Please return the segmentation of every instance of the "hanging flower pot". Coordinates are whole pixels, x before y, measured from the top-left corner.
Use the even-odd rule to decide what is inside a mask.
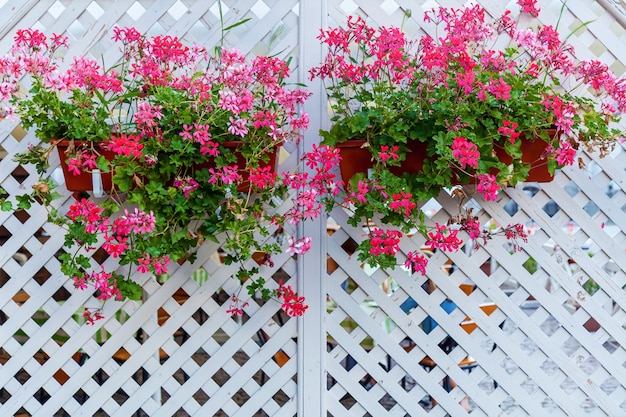
[[[104,156],[108,161],[112,161],[116,154],[109,150],[106,143],[98,142],[99,143],[76,140],[61,140],[56,145],[59,154],[61,166],[64,176],[67,190],[76,192],[93,191],[97,195],[101,196],[105,192],[109,192],[113,189],[112,180],[112,176],[110,172],[102,172],[98,169],[93,167],[87,168],[85,165],[87,159],[95,158],[98,154]],[[77,161],[82,166],[79,168],[72,164],[68,164],[68,158],[72,158],[76,149],[86,151],[79,154]]]
[[[402,264],[408,269],[426,274],[427,255],[400,249],[400,239],[408,233],[420,232],[429,247],[449,251],[459,250],[463,244],[456,234],[463,230],[476,242],[486,242],[493,235],[465,203],[475,193],[486,201],[497,201],[500,189],[521,181],[551,181],[554,169],[574,164],[578,148],[608,155],[623,135],[619,126],[619,116],[626,111],[626,101],[615,85],[625,81],[613,74],[606,65],[596,60],[578,61],[573,57],[573,49],[553,27],[534,23],[529,27],[518,27],[515,14],[508,10],[493,19],[481,5],[474,4],[466,7],[433,9],[425,13],[424,20],[438,27],[438,37],[407,38],[399,26],[374,27],[358,16],[349,16],[344,25],[322,29],[318,38],[327,52],[320,63],[309,70],[310,80],[320,80],[326,89],[332,124],[319,132],[326,145],[334,146],[350,138],[364,136],[371,145],[363,155],[343,157],[351,162],[375,168],[370,181],[357,184],[354,180],[337,193],[335,188],[326,209],[338,205],[347,212],[351,226],[366,226],[368,237],[359,244],[357,259],[373,267],[392,268]],[[439,217],[427,221],[421,203],[431,198],[437,198],[443,191],[458,201],[459,214],[442,223]],[[407,137],[428,144],[424,166],[412,163],[405,144]],[[539,138],[522,139],[523,132],[536,132],[551,126],[563,127],[564,133],[550,138],[543,132]],[[399,168],[418,173],[395,175],[390,166],[378,169],[389,157],[408,160]],[[518,224],[502,230],[507,238],[526,238],[524,227]],[[524,6],[521,11],[537,18],[538,10]],[[343,174],[345,183],[351,173],[364,169],[355,168]],[[395,142],[398,146],[392,155],[386,147]],[[572,52],[565,60],[560,58],[564,50]],[[465,187],[450,191],[458,182]]]
[[[93,191],[97,196],[101,196],[105,192],[109,192],[113,189],[112,172],[102,172],[98,169],[80,170],[72,169],[68,163],[68,157],[71,158],[74,153],[74,149],[89,148],[93,149],[100,155],[104,156],[108,161],[112,161],[115,156],[114,152],[109,150],[106,143],[89,143],[82,141],[61,140],[57,145],[66,187],[70,191],[78,192]],[[236,164],[241,171],[246,165],[246,159],[241,153],[236,150],[241,147],[242,141],[229,141],[221,144],[236,155],[237,160]],[[278,161],[278,147],[274,147],[269,154],[269,162],[259,161],[259,168],[271,167],[271,172],[275,174]],[[243,180],[237,187],[237,191],[247,191],[249,187],[249,172],[245,170],[241,172]],[[215,168],[213,161],[209,161],[197,167],[199,169],[204,169]]]
[[[15,203],[0,197],[3,210],[24,209],[35,203],[47,206],[61,194],[50,191],[55,184],[46,169],[56,145],[66,180],[64,189],[110,193],[99,202],[79,194],[65,213],[52,208],[55,224],[66,227],[65,246],[72,249],[63,257],[61,269],[80,288],[97,287],[100,301],[142,298],[141,285],[132,279],[133,273],[164,275],[170,262],[193,261],[201,243],[212,240],[228,253],[227,261],[239,265],[235,276],[246,279],[247,293],[280,299],[287,314],[298,315],[305,311],[304,299],[289,288],[258,278],[258,268],[245,265],[255,252],[266,252],[268,264],[276,253],[304,254],[311,246],[307,237],[296,239],[292,226],[319,215],[319,210],[311,210],[331,180],[322,175],[304,176],[298,169],[280,174],[274,173],[279,149],[283,143],[297,144],[308,124],[308,114],[298,111],[311,93],[301,88],[290,88],[289,61],[267,56],[246,57],[237,50],[222,49],[215,55],[200,45],[185,45],[178,37],[141,35],[136,28],[113,28],[112,39],[120,45],[122,61],[107,69],[90,57],[69,58],[66,72],[57,71],[68,39],[48,36],[34,29],[18,29],[11,55],[5,58],[12,69],[4,77],[11,105],[27,130],[32,128],[41,144],[34,144],[13,159],[24,164],[35,164],[41,179],[31,193],[15,196]],[[84,253],[102,250],[127,268],[128,274],[119,274],[115,265],[112,271],[87,268]],[[87,310],[84,315],[90,322],[102,316],[100,310]],[[236,293],[230,313],[244,314]],[[293,209],[279,212],[276,207],[293,199]],[[42,66],[27,65],[31,56],[41,56]],[[28,77],[31,88],[25,92],[21,87],[22,77]],[[80,76],[89,67],[89,77]]]
[[[366,141],[356,139],[354,140],[349,140],[336,145],[340,152],[341,157],[340,166],[340,170],[342,179],[345,184],[349,183],[351,178],[355,175],[361,173],[368,175],[368,171],[373,168],[373,164],[372,157],[369,150],[363,146]]]
[[[548,158],[546,154],[546,149],[550,145],[540,138],[529,139],[525,135],[521,135],[518,139],[521,143],[520,148],[522,155],[521,162],[530,164],[530,168],[526,182],[550,182],[554,179],[554,175],[549,172],[548,167]],[[503,147],[495,147],[495,153],[500,161],[508,165],[513,162],[513,157],[506,152]],[[547,129],[546,132],[550,138],[554,138],[557,134],[557,129]]]
[[[343,181],[347,184],[354,175],[361,173],[368,175],[368,171],[374,167],[373,155],[371,150],[365,144],[367,140],[359,139],[354,139],[339,143],[335,146],[339,148],[342,159],[340,163],[340,168]],[[421,172],[424,162],[427,157],[427,144],[413,140],[407,144],[408,149],[405,160],[401,162],[400,166],[390,166],[388,170],[395,175],[400,176],[404,173],[413,174],[417,174]]]

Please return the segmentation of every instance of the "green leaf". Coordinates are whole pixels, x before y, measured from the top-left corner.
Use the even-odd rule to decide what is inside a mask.
[[[587,21],[581,24],[571,31],[571,33],[567,35],[564,41],[566,41],[578,31],[581,29],[594,22],[597,19],[592,19],[594,20]]]
[[[245,18],[247,19],[242,19],[242,20],[233,24],[223,28],[223,30],[224,32],[239,26],[242,25],[251,20],[251,18]]]
[[[137,283],[131,280],[124,280],[122,276],[118,274],[116,284],[120,291],[123,297],[133,300],[140,300],[142,296],[142,287]]]
[[[11,202],[9,201],[3,200],[0,205],[0,209],[3,211],[13,211],[13,206]]]
[[[49,194],[49,200],[51,201],[62,197],[63,196],[59,193],[55,191],[50,193]]]
[[[109,172],[110,170],[110,165],[108,160],[105,156],[101,155],[99,155],[96,160],[97,168],[101,170],[103,172]]]
[[[358,132],[360,133],[365,132],[370,125],[370,120],[366,112],[359,112],[354,115],[350,124],[354,132]]]
[[[30,208],[34,199],[29,195],[24,194],[20,196],[16,196],[16,200],[18,201],[17,207],[20,209],[26,210]]]

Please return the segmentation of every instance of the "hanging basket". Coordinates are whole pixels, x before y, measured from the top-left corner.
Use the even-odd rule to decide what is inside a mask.
[[[368,171],[373,168],[374,164],[370,150],[364,146],[367,141],[360,139],[353,139],[335,145],[340,151],[341,158],[340,165],[342,180],[347,184],[354,175],[361,173],[368,175]],[[395,175],[400,176],[404,173],[413,174],[417,174],[421,172],[427,155],[427,144],[419,141],[411,141],[407,144],[409,151],[406,155],[406,159],[398,166],[389,167],[389,171]]]
[[[68,154],[68,149],[73,141],[75,149],[80,149],[84,141],[76,140],[72,141],[68,140],[61,140],[56,145],[59,154],[61,166],[64,175],[66,188],[70,191],[77,192],[93,191],[96,194],[101,196],[105,192],[110,192],[113,188],[111,172],[106,173],[96,170],[89,172],[82,172],[77,175],[69,171],[67,162]],[[112,161],[116,154],[107,148],[105,142],[99,143],[91,143],[90,146],[94,148],[99,154],[104,156],[107,160]]]
[[[548,167],[547,160],[544,156],[544,152],[549,145],[543,139],[539,138],[529,139],[522,134],[519,139],[521,142],[522,162],[530,164],[530,169],[525,182],[550,182],[554,179],[554,175],[549,172]],[[512,163],[513,157],[507,153],[504,148],[498,147],[495,150],[496,155],[500,161],[508,165]],[[547,129],[546,131],[551,138],[558,134],[556,129]]]
[[[101,196],[105,193],[109,193],[114,187],[112,180],[112,175],[110,172],[106,173],[95,170],[91,172],[82,172],[77,175],[69,171],[67,162],[68,154],[68,149],[72,141],[68,140],[61,140],[56,145],[58,150],[67,190],[74,192],[94,192],[95,195]],[[246,167],[246,158],[237,150],[242,146],[242,141],[229,141],[221,144],[234,153],[237,159],[236,163],[238,167]],[[116,154],[106,147],[106,143],[94,143],[89,145],[111,162]],[[276,172],[279,146],[275,146],[269,155],[270,157],[267,163],[261,162],[260,167],[272,166],[272,172]],[[243,182],[237,187],[238,191],[247,191],[249,187],[249,172],[242,172]],[[215,168],[215,163],[211,160],[197,166],[197,169],[204,169]],[[84,141],[74,140],[74,148],[79,149]]]
[[[373,163],[371,154],[368,149],[363,147],[366,141],[364,140],[348,140],[348,141],[340,143],[336,145],[340,152],[341,157],[340,166],[341,177],[344,183],[348,184],[353,176],[360,173],[367,175],[369,170],[373,168]]]

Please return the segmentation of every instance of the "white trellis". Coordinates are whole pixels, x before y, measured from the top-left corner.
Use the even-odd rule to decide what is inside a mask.
[[[435,253],[430,259],[428,275],[438,287],[425,291],[426,276],[364,268],[352,253],[364,232],[348,225],[341,209],[331,213],[332,235],[323,220],[303,225],[299,232],[314,236],[315,248],[304,258],[276,257],[273,267],[260,266],[265,276],[288,281],[307,297],[310,309],[300,320],[279,315],[279,304],[252,299],[241,321],[227,314],[229,295],[240,288],[232,267],[220,264],[216,243],[206,243],[199,252],[197,262],[172,268],[169,279],[161,283],[148,276],[135,278],[145,283],[144,301],[107,305],[106,320],[85,327],[75,316],[91,294],[75,291],[59,272],[58,254],[64,238],[59,230],[46,224],[44,210],[37,205],[23,214],[0,213],[0,415],[69,416],[206,416],[456,416],[467,415],[459,403],[467,396],[476,416],[626,416],[626,238],[625,152],[621,147],[604,160],[582,153],[585,168],[565,168],[550,184],[522,184],[506,190],[497,202],[474,201],[481,222],[524,223],[534,231],[523,251],[512,255],[503,240],[451,254]],[[405,31],[414,36],[431,29],[421,21],[422,11],[438,5],[459,6],[464,2],[400,0],[372,1],[222,0],[225,26],[250,17],[249,21],[227,33],[223,44],[254,54],[278,53],[294,57],[295,81],[306,83],[315,94],[307,105],[312,124],[300,149],[285,150],[281,160],[284,167],[294,166],[300,154],[319,141],[317,130],[328,125],[321,86],[308,81],[306,70],[320,62],[322,51],[315,37],[322,26],[341,24],[347,14],[358,14],[379,25],[400,24],[408,8],[413,16],[404,22]],[[199,0],[26,0],[18,2],[0,0],[0,54],[8,51],[16,28],[30,27],[71,36],[70,56],[88,52],[114,62],[119,54],[110,40],[112,26],[134,26],[143,32],[181,35],[186,41],[214,45],[221,40],[218,2]],[[624,72],[626,60],[623,1],[569,1],[561,19],[561,28],[573,29],[589,19],[594,21],[570,38],[581,58],[599,58],[619,74]],[[36,140],[33,132],[22,132],[16,120],[0,122],[0,184],[9,194],[24,193],[37,178],[32,170],[21,168],[7,157]],[[424,203],[432,221],[444,221],[458,206],[446,192],[435,201]],[[544,24],[555,24],[563,4],[558,0],[539,0]],[[515,8],[515,1],[482,0],[481,4],[493,15]],[[424,245],[422,238],[415,236],[402,242],[403,253]],[[427,334],[420,324],[430,315],[439,325]],[[410,296],[418,305],[406,313],[401,307]],[[446,312],[441,303],[452,299],[457,308]],[[438,343],[451,338],[456,342],[443,350]],[[112,268],[115,259],[93,260]],[[69,193],[60,206],[69,205]]]

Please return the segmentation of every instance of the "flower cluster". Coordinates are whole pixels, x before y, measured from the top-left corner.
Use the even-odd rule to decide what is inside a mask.
[[[70,58],[63,55],[68,42],[64,36],[48,37],[36,29],[17,30],[11,54],[0,59],[0,98],[4,103],[1,112],[6,117],[18,115],[24,128],[33,128],[42,143],[15,157],[21,163],[35,163],[42,177],[32,195],[17,196],[18,208],[27,208],[36,201],[48,204],[59,195],[47,169],[54,146],[70,142],[62,162],[68,167],[67,187],[78,199],[64,216],[52,207],[50,219],[68,229],[64,246],[80,248],[62,256],[63,271],[80,289],[92,284],[101,300],[138,298],[141,292],[131,273],[164,274],[170,262],[194,261],[196,247],[206,240],[225,239],[222,248],[224,262],[241,264],[237,275],[252,291],[260,291],[263,298],[278,297],[290,315],[304,312],[303,300],[291,291],[265,288],[258,268],[244,265],[258,251],[270,262],[272,253],[304,254],[311,247],[311,239],[291,237],[286,247],[269,237],[285,233],[284,226],[319,216],[323,191],[332,186],[333,178],[326,175],[337,159],[325,161],[327,171],[276,173],[279,149],[287,142],[298,142],[310,119],[300,108],[311,94],[303,88],[287,86],[290,73],[288,62],[277,57],[258,56],[248,60],[240,51],[216,49],[214,54],[199,45],[186,45],[171,35],[145,36],[133,28],[114,28],[112,38],[120,46],[121,60],[109,66],[87,56]],[[98,204],[83,198],[86,188],[70,188],[70,179],[85,176],[91,181],[91,173],[100,170],[107,198]],[[85,253],[100,248],[131,270],[127,275],[93,268]],[[291,199],[294,208],[285,215],[276,213],[279,205]],[[101,316],[99,310],[87,313],[93,319]],[[10,201],[3,201],[2,208],[11,209]]]
[[[606,152],[621,134],[614,123],[626,106],[626,82],[612,74],[606,65],[596,60],[575,61],[571,45],[559,39],[557,29],[548,25],[534,29],[518,28],[509,11],[489,22],[482,6],[476,5],[459,9],[442,8],[425,13],[425,20],[443,28],[444,34],[436,40],[427,35],[419,39],[409,39],[396,27],[371,28],[362,18],[349,17],[346,28],[323,29],[318,39],[330,49],[323,63],[309,71],[311,78],[319,78],[326,82],[334,123],[330,131],[322,132],[326,143],[336,145],[354,138],[366,139],[376,171],[400,164],[410,156],[409,142],[414,141],[424,142],[428,163],[416,174],[411,188],[422,197],[436,195],[442,186],[474,183],[479,174],[494,174],[501,186],[526,179],[529,161],[522,161],[520,150],[522,134],[545,141],[545,163],[551,171],[572,161],[567,155],[581,146]],[[533,1],[518,2],[526,13],[538,13]],[[498,149],[514,158],[507,164],[496,157]],[[549,136],[540,132],[555,127],[559,134]],[[502,50],[492,48],[494,44],[501,45],[505,39],[510,46]],[[597,93],[593,98],[584,95],[585,87]],[[572,84],[580,88],[572,92],[562,87]]]
[[[275,291],[275,296],[278,298],[282,308],[285,313],[292,317],[301,316],[305,313],[309,306],[305,304],[305,297],[299,295],[293,290],[291,286],[284,284],[280,279],[278,288]],[[230,304],[227,313],[236,316],[242,316],[244,313],[244,308],[249,305],[249,301],[242,302],[237,294],[233,294],[230,299]]]
[[[350,16],[344,26],[322,29],[318,38],[328,51],[322,62],[309,71],[310,79],[321,79],[326,88],[331,114],[332,128],[320,132],[326,145],[342,148],[360,140],[363,162],[356,174],[343,177],[344,187],[335,200],[352,213],[352,225],[373,224],[360,248],[360,259],[379,266],[394,266],[390,256],[396,252],[396,243],[381,241],[381,233],[422,233],[429,247],[455,251],[462,245],[461,232],[468,233],[471,239],[488,240],[487,234],[468,216],[463,216],[447,225],[436,225],[434,229],[426,228],[418,203],[461,185],[486,200],[497,200],[499,191],[520,181],[538,181],[534,175],[537,169],[548,179],[557,169],[574,163],[577,152],[583,149],[606,156],[623,136],[618,125],[620,113],[626,111],[626,79],[616,77],[606,65],[596,60],[576,60],[573,48],[554,26],[535,23],[523,25],[540,15],[535,0],[518,0],[523,19],[517,20],[509,9],[497,18],[490,18],[482,6],[474,4],[459,8],[438,8],[424,13],[425,24],[436,27],[437,38],[425,35],[415,39],[408,38],[398,26],[372,27],[363,18]],[[405,264],[413,270],[422,270],[426,261],[412,253]],[[520,227],[513,225],[501,230],[510,239],[526,236]],[[531,145],[537,145],[536,155],[532,156],[525,150]]]

